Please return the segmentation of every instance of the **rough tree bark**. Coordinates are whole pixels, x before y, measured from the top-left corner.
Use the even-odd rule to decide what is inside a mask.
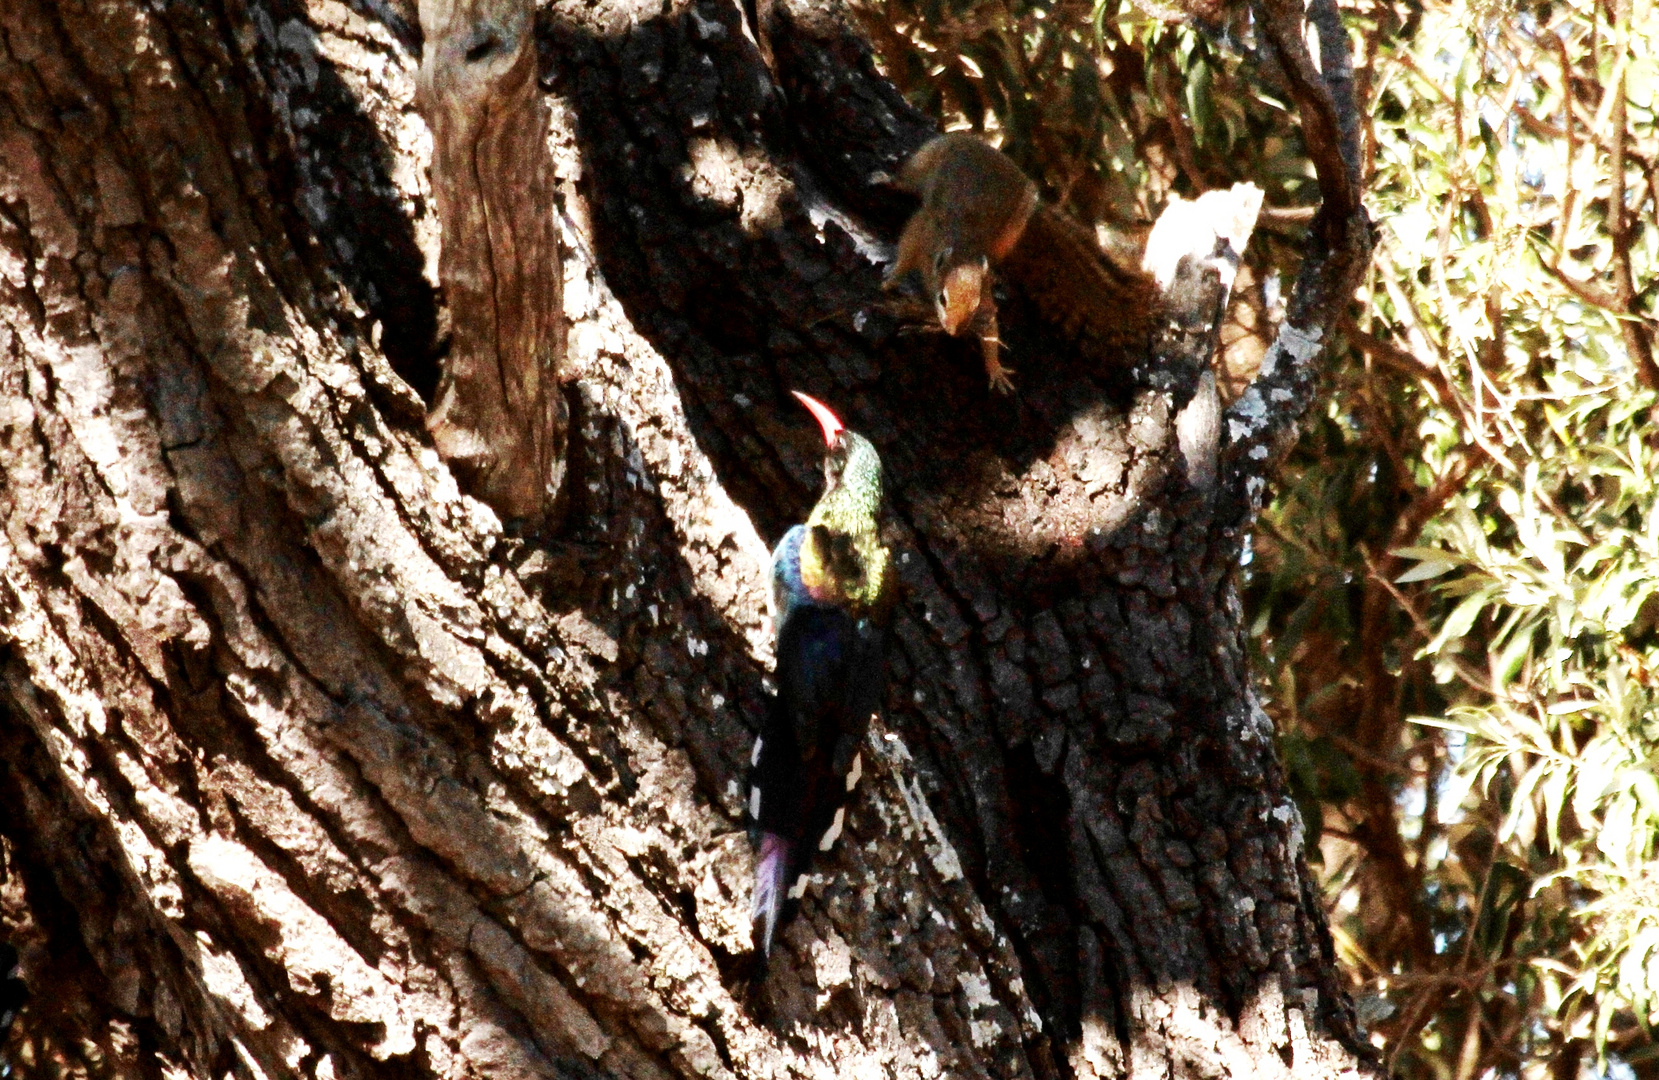
[[[1364,253],[1363,223],[1345,156],[1345,44],[1313,4],[1326,70],[1307,62],[1299,4],[1265,4],[1258,22],[1308,127],[1325,201],[1284,330],[1257,383],[1221,418],[1215,469],[1181,417],[1203,377],[1156,361],[1213,346],[1213,323],[1162,328],[1145,355],[1104,366],[1046,328],[1016,284],[1001,310],[1020,395],[988,397],[973,344],[904,334],[880,305],[876,250],[910,209],[874,180],[929,134],[830,12],[808,3],[555,4],[539,36],[569,253],[564,269],[571,441],[562,532],[526,541],[459,489],[424,430],[438,360],[429,138],[413,104],[421,41],[409,12],[377,0],[153,0],[148,4],[8,0],[0,15],[0,907],[35,996],[7,1052],[38,1074],[249,1077],[1333,1076],[1370,1072],[1340,985],[1296,818],[1246,675],[1233,573],[1270,464],[1311,399],[1318,354]],[[766,971],[755,966],[746,921],[750,866],[737,797],[769,661],[761,590],[767,543],[806,512],[818,484],[816,434],[787,400],[790,387],[820,395],[875,442],[887,463],[901,586],[889,696],[847,830]]]
[[[567,410],[556,381],[567,343],[562,305],[562,260],[555,216],[553,167],[547,148],[548,112],[537,84],[533,0],[425,0],[419,16],[424,41],[418,99],[433,136],[433,158],[429,174],[442,233],[440,276],[451,318],[448,351],[428,426],[440,455],[468,488],[519,529],[533,533],[549,522],[564,474]]]

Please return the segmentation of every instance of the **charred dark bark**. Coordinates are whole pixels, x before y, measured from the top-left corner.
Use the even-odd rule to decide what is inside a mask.
[[[10,1052],[92,1075],[718,1076],[829,1072],[915,1076],[1333,1076],[1364,1068],[1265,717],[1250,699],[1233,578],[1238,520],[1217,524],[1218,422],[1192,379],[1165,376],[1213,348],[1217,270],[1192,261],[1142,364],[1086,358],[1015,288],[1001,309],[1019,396],[988,396],[975,345],[906,331],[880,303],[878,249],[910,208],[878,179],[930,133],[827,11],[763,4],[747,29],[736,5],[554,7],[543,36],[555,163],[572,229],[565,275],[571,444],[564,531],[544,544],[509,538],[436,459],[412,385],[431,386],[436,309],[413,252],[436,264],[408,22],[322,3],[166,4],[110,10],[22,0],[0,9],[0,671],[5,914],[32,987],[74,987],[75,1006],[26,1010]],[[818,480],[816,437],[786,398],[797,387],[829,401],[884,454],[901,584],[889,697],[845,839],[764,972],[754,964],[746,919],[750,865],[736,792],[762,699],[764,544],[807,511]]]

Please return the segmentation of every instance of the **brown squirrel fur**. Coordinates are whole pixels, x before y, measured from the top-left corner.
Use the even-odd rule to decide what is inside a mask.
[[[935,304],[941,326],[952,336],[970,328],[981,340],[986,372],[994,389],[1010,391],[1009,371],[1000,364],[995,304],[991,294],[990,266],[1004,257],[1018,241],[1037,202],[1037,188],[1010,159],[970,134],[952,133],[933,138],[907,160],[898,177],[898,186],[921,197],[922,205],[907,224],[899,240],[897,257],[886,277],[890,285],[914,269],[921,275],[928,299]]]
[[[1100,248],[1093,235],[1054,207],[1039,205],[1036,187],[1008,157],[971,135],[955,132],[933,138],[907,160],[898,177],[898,186],[921,197],[922,204],[906,225],[886,277],[889,287],[913,270],[919,273],[943,328],[953,336],[966,329],[980,338],[986,372],[993,389],[1010,392],[1010,370],[999,362],[1000,341],[990,271],[995,264],[1025,292],[1042,315],[1085,349],[1116,361],[1126,349],[1144,347],[1158,309],[1158,290],[1147,275],[1118,267]]]
[[[1045,204],[1037,208],[1019,240],[1001,263],[1001,273],[1023,293],[1046,322],[1060,330],[1083,353],[1110,367],[1145,352],[1164,309],[1161,293],[1154,279],[1138,267],[1127,268],[1103,251],[1094,234],[1063,211]]]

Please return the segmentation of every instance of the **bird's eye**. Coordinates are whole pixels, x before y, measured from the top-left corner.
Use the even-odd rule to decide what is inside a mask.
[[[941,272],[944,268],[945,264],[951,253],[952,249],[948,247],[944,247],[936,252],[934,258],[934,268],[936,273]]]

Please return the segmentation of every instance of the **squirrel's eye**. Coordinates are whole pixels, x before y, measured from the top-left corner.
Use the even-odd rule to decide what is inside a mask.
[[[942,307],[948,307],[949,301],[948,294],[945,290],[941,290],[938,294],[937,299],[937,303]]]

